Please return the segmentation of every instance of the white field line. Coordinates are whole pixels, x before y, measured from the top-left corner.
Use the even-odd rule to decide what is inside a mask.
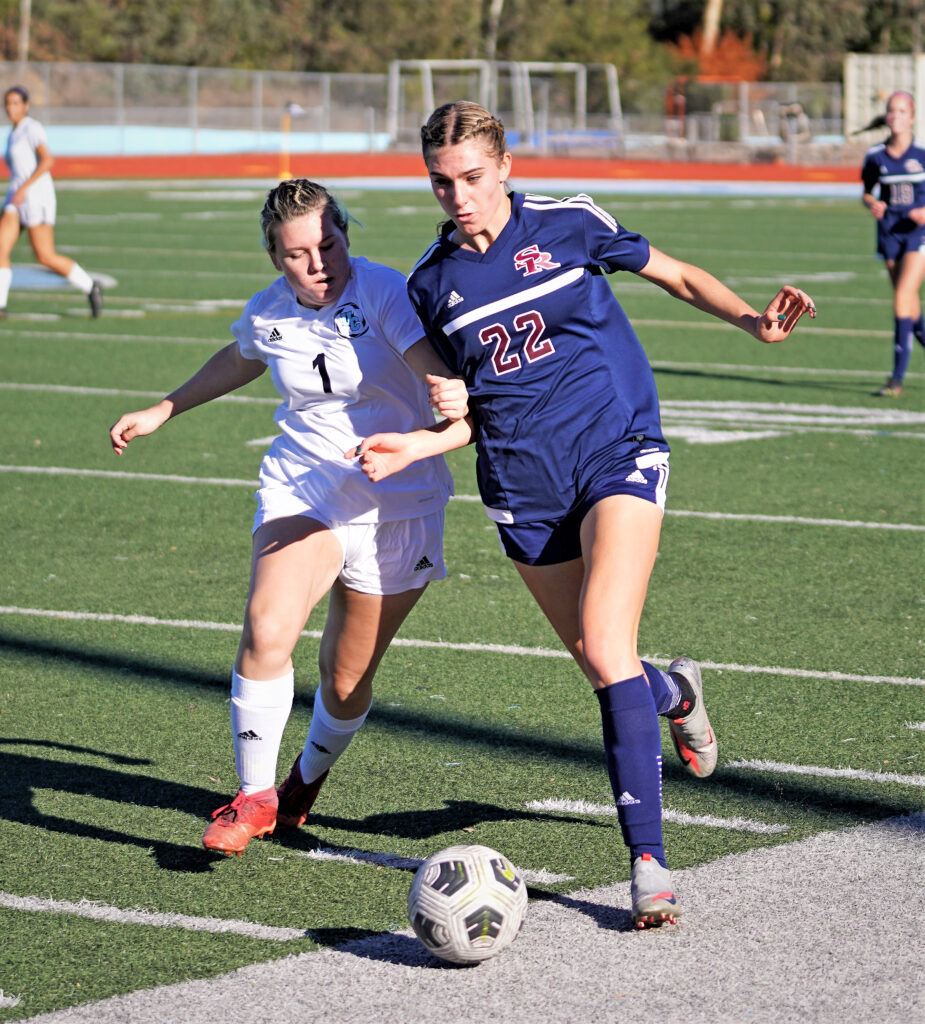
[[[888,435],[900,439],[925,440],[925,430],[904,430],[899,428],[925,428],[925,414],[880,405],[877,409],[792,404],[689,401],[663,401],[662,417],[669,436],[692,443],[719,444],[759,440],[796,432],[846,435],[864,437]],[[0,389],[99,397],[159,397],[161,393],[64,385],[0,382]],[[266,405],[279,404],[276,398],[229,395],[217,400]],[[878,376],[872,371],[867,376]],[[248,442],[255,445],[263,441]]]
[[[121,624],[231,632],[240,632],[240,623],[219,623],[199,620],[163,619],[149,616],[39,609],[0,605],[0,615],[13,615],[55,619],[78,622],[109,622]],[[902,685],[925,686],[924,678],[852,674],[839,672],[700,661],[701,668],[710,670],[833,681]],[[392,642],[393,646],[423,649],[435,649],[529,657],[571,659],[567,651],[535,647],[469,642],[436,641],[396,637]],[[667,666],[672,659],[643,654],[643,659],[657,666]],[[301,635],[316,640],[321,639],[322,633],[316,630],[304,630]]]
[[[178,344],[207,344],[216,349],[228,343],[225,339],[202,338],[178,336],[162,336],[156,335],[76,332],[50,331],[40,330],[30,331],[1,329],[0,337],[7,333],[15,333],[20,342],[28,339],[78,341],[89,341],[94,343],[115,341],[126,342],[144,342]]]
[[[881,428],[901,426],[925,426],[925,412],[899,409],[881,405],[877,408],[811,404],[699,400],[664,400],[660,403],[662,411],[676,418],[694,417],[701,420],[731,421],[739,426],[744,416],[749,424],[793,425],[803,427],[816,425],[855,426],[864,425]],[[144,397],[163,397],[164,392],[56,384],[0,381],[0,390],[20,391],[81,396]],[[745,369],[760,372],[771,370],[798,374],[845,373],[860,375],[873,374],[877,371],[828,371],[815,369],[750,366],[746,367],[733,364],[691,364],[674,363],[665,365],[693,368],[713,366],[736,370]],[[278,396],[241,396],[230,394],[214,400],[277,405],[282,401]],[[184,339],[208,341],[210,339]]]
[[[692,826],[698,826],[762,834],[781,834],[789,831],[788,826],[777,824],[769,824],[738,817],[726,818],[709,815],[693,815],[663,807],[662,820],[669,823]],[[591,816],[616,816],[618,812],[614,804],[596,804],[581,800],[549,799],[526,802],[525,807],[531,810],[559,812]]]
[[[0,1008],[12,1008],[18,1005],[21,1001],[21,997],[5,994],[1,988],[0,990]]]
[[[164,397],[165,391],[146,391],[65,385],[32,384],[28,383],[0,382],[0,390],[66,394],[80,396],[107,397],[153,398],[159,400]],[[247,396],[228,394],[212,401],[226,401],[251,404],[279,406],[281,400],[277,397]]]
[[[197,477],[169,474],[137,473],[113,470],[100,470],[63,467],[18,466],[0,464],[0,472],[59,476],[76,476],[192,484],[247,487],[255,489],[258,482],[254,479]],[[925,524],[886,523],[791,516],[780,516],[745,513],[732,513],[667,509],[665,514],[683,517],[736,521],[748,521],[871,529],[877,530],[925,532]],[[453,495],[452,501],[468,503],[482,503],[479,495]]]
[[[651,364],[654,370],[665,369],[700,370],[752,373],[770,373],[782,375],[837,377],[842,376],[865,378],[882,376],[883,370],[872,370],[837,368],[779,366],[771,364],[763,366],[759,365],[720,363],[701,363],[660,360],[653,360]],[[925,373],[909,371],[905,377],[925,377]]]
[[[914,722],[911,721],[904,723],[904,727],[911,730],[920,731],[925,731],[925,722]]]
[[[917,787],[925,787],[925,775],[907,775],[891,772],[879,772],[851,769],[840,769],[816,766],[797,765],[758,759],[731,761],[726,763],[726,767],[782,774],[794,774],[833,778],[838,778],[885,783],[894,783]]]
[[[356,850],[334,851],[319,847],[315,850],[303,851],[291,851],[297,856],[312,860],[329,861],[359,865],[369,864],[378,867],[387,867],[414,872],[424,863],[423,859],[403,857],[384,853]],[[573,876],[553,873],[544,868],[538,870],[519,868],[521,874],[527,883],[546,883],[572,880]]]
[[[740,329],[730,324],[713,319],[707,320],[688,320],[652,319],[637,317],[632,317],[633,327],[652,327],[691,330],[708,330],[739,331]],[[855,337],[892,337],[893,332],[888,330],[824,327],[814,326],[805,328],[807,332],[830,337],[844,336]]]
[[[714,319],[704,320],[679,320],[633,317],[634,326],[644,328],[663,328],[675,330],[739,330],[731,325]],[[84,332],[47,332],[38,330],[27,332],[18,329],[19,334],[29,333],[51,338],[90,340],[114,340],[160,342],[174,340],[167,337],[148,335],[116,335],[103,332],[92,334]],[[184,278],[240,278],[252,280],[267,276],[256,269],[253,273],[168,271],[157,272],[146,269],[131,271],[124,268],[108,268],[113,276],[118,275],[122,278],[131,273],[160,276],[168,276],[181,273]],[[812,326],[808,330],[826,337],[875,337],[892,338],[892,330],[841,328]],[[217,304],[229,308],[243,308],[244,300],[201,299],[195,301],[205,309],[211,309]],[[847,372],[839,368],[808,370],[797,368],[758,367],[761,371],[778,370],[787,373],[797,372],[841,374]],[[703,363],[673,363],[655,360],[653,366],[708,367],[715,364]],[[174,304],[160,299],[161,308],[171,309],[177,306],[187,307],[194,305],[188,299]],[[148,306],[159,300],[138,298],[137,303]],[[869,371],[877,377],[882,376],[883,368]],[[128,297],[116,296],[120,303],[128,301]],[[751,368],[733,366],[744,371]],[[914,372],[912,376],[919,377],[922,373]]]
[[[177,256],[202,258],[243,259],[259,262],[261,271],[267,274],[267,257],[258,251],[198,250],[183,248],[179,254],[176,248],[134,247],[119,248],[119,252],[121,256],[136,255],[142,256],[153,255]],[[66,253],[97,253],[112,254],[112,246],[79,244],[67,246],[57,246],[59,252]],[[161,241],[164,237],[152,235]]]
[[[92,901],[82,900],[77,903],[30,896],[24,897],[0,891],[0,906],[19,911],[62,913],[98,920],[121,924],[132,924],[159,927],[176,927],[190,931],[202,931],[220,934],[234,934],[252,938],[285,941],[312,936],[311,932],[304,929],[275,927],[244,921],[124,909]]]

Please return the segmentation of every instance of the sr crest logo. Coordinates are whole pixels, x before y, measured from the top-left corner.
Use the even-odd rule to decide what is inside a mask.
[[[519,251],[514,257],[514,264],[516,269],[523,270],[526,277],[544,270],[559,268],[560,264],[553,261],[550,253],[539,250],[538,246],[534,244]]]

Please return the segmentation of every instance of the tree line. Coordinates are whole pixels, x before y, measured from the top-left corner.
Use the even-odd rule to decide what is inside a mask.
[[[697,57],[678,43],[699,35],[707,9],[722,34],[734,36],[753,51],[765,79],[789,81],[840,80],[844,52],[916,52],[921,51],[925,0],[563,0],[334,0],[80,0],[0,0],[0,58],[14,60],[21,55],[23,11],[29,11],[28,59],[39,61],[98,61],[297,71],[384,72],[392,59],[496,59],[500,60],[606,62],[616,64],[623,80],[660,82],[673,73],[697,74]]]

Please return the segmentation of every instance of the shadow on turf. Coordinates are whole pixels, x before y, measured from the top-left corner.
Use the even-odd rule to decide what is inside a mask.
[[[321,945],[365,959],[404,966],[446,970],[468,969],[478,964],[455,964],[442,960],[430,952],[413,936],[386,932],[365,932],[354,938],[347,936],[344,930],[332,929],[328,930],[312,930],[311,937]],[[604,930],[620,932],[635,932],[630,909],[609,906],[568,896],[551,894],[531,887],[529,891],[532,901],[551,901],[566,908],[586,915]]]
[[[123,803],[135,813],[147,808],[177,810],[203,817],[204,829],[206,809],[218,806],[228,796],[217,796],[214,791],[171,782],[145,775],[123,773],[110,767],[10,752],[4,748],[11,746],[44,747],[51,750],[100,757],[118,765],[147,765],[147,760],[88,748],[42,740],[0,737],[0,776],[5,781],[0,794],[0,818],[62,834],[139,847],[150,852],[159,866],[165,870],[187,872],[207,872],[219,856],[189,845],[159,840],[150,834],[137,834],[44,813],[35,806],[34,793],[36,789],[98,798]]]
[[[60,832],[137,845],[153,852],[158,864],[166,870],[203,872],[223,857],[194,846],[175,844],[42,814],[32,805],[32,788],[55,789],[143,806],[184,811],[202,820],[204,826],[210,811],[228,800],[228,794],[96,766],[8,754],[0,748],[0,766],[6,785],[0,793],[0,817]],[[718,800],[727,795],[763,800],[769,808],[780,803],[829,818],[839,816],[862,822],[906,814],[919,809],[914,800],[835,793],[832,786],[807,777],[765,776],[755,772],[720,768],[706,783],[693,783],[679,764],[668,760],[663,769],[666,781],[709,787]],[[377,704],[374,709],[376,725],[409,734],[451,738],[454,743],[510,756],[555,759],[603,771],[603,761],[597,736],[587,743],[547,736],[515,734],[489,725]],[[527,818],[612,828],[614,820],[517,810],[476,802],[448,801],[443,808],[424,811],[384,812],[361,820],[313,814],[313,824],[355,832],[409,838],[436,835],[488,821]],[[227,694],[228,678],[177,666],[0,633],[0,643],[9,651],[36,658],[63,660],[105,672],[127,672],[166,683]],[[31,745],[80,754],[81,748],[47,741],[0,738],[0,745]],[[314,694],[303,690],[296,695],[294,706],[310,712]],[[134,763],[109,753],[90,751],[117,764]],[[301,840],[288,839],[283,844],[307,846]]]

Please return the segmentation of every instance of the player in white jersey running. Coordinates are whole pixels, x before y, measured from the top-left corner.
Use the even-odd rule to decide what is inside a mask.
[[[28,114],[29,104],[28,92],[21,86],[14,86],[6,91],[4,99],[5,110],[13,126],[7,141],[5,159],[11,173],[11,180],[0,215],[0,316],[5,315],[12,276],[11,255],[22,228],[26,229],[35,256],[39,263],[63,277],[88,296],[92,317],[99,316],[102,306],[102,292],[99,284],[74,260],[57,252],[54,245],[54,226],[56,218],[56,196],[50,172],[53,163],[43,126]]]
[[[278,822],[296,827],[304,822],[328,772],[365,720],[372,701],[372,680],[382,655],[430,580],[446,577],[442,546],[444,508],[452,492],[452,479],[442,457],[414,464],[384,490],[367,479],[359,462],[343,460],[344,449],[354,448],[386,418],[395,430],[442,429],[467,413],[467,394],[462,381],[451,376],[426,339],[398,271],[349,255],[347,216],[322,185],[303,179],[285,181],[269,192],[261,217],[266,250],[282,277],[252,298],[232,330],[236,340],[218,352],[184,384],[151,408],[123,415],[109,431],[114,451],[120,455],[133,437],[154,433],[168,419],[247,384],[268,369],[283,400],[274,417],[281,431],[262,461],[254,527],[252,573],[242,635],[232,675],[232,731],[240,789],[233,801],[217,810],[202,840],[207,849],[240,855],[251,838],[272,832]],[[320,680],[308,737],[278,793],[275,778],[279,748],[293,700],[294,676],[291,656],[311,609],[329,592],[330,604],[319,652]],[[436,424],[431,406],[447,418]]]

